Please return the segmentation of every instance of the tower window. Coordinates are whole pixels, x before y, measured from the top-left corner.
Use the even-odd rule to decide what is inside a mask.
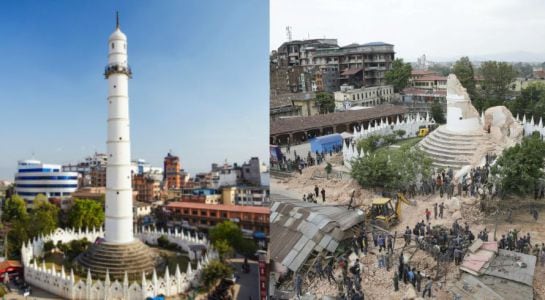
[[[111,45],[113,50],[115,48],[115,44],[113,43]]]

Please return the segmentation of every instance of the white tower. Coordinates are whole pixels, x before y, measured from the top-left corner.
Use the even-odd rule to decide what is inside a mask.
[[[108,42],[108,64],[105,69],[105,77],[108,81],[109,90],[108,95],[108,130],[107,149],[108,155],[105,212],[105,239],[107,243],[120,244],[133,242],[133,220],[131,174],[130,162],[131,158],[130,143],[129,110],[128,81],[132,73],[127,61],[127,36],[119,29],[119,19],[117,15],[116,29],[110,36]]]

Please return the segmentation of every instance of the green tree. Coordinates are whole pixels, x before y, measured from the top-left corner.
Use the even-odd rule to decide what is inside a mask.
[[[431,106],[431,115],[437,124],[444,124],[446,123],[446,119],[444,113],[442,105],[439,101],[438,101],[437,100],[433,102]]]
[[[316,102],[319,109],[320,114],[324,114],[334,112],[335,108],[335,103],[333,95],[331,93],[321,92],[316,94]]]
[[[234,254],[234,250],[227,240],[223,239],[222,239],[214,241],[213,243],[214,247],[218,252],[221,261],[225,261],[225,259],[230,257]]]
[[[219,280],[223,278],[228,278],[232,276],[233,272],[232,268],[218,260],[211,260],[207,265],[202,271],[202,275],[201,278],[203,286],[208,290]]]
[[[513,66],[505,62],[487,61],[482,64],[480,70],[483,80],[481,87],[485,96],[488,101],[494,101],[489,107],[495,104],[502,104],[508,95],[511,85],[516,77],[517,73]]]
[[[541,140],[540,132],[536,132],[530,136],[523,138],[522,142],[504,151],[492,168],[491,173],[506,194],[526,195],[534,192],[539,179],[545,175],[543,169],[545,161],[545,142]]]
[[[89,228],[89,229],[102,227],[105,219],[105,215],[104,210],[100,202],[90,199],[75,199],[74,203],[70,209],[68,213],[68,222],[70,227],[75,228]]]
[[[53,231],[58,227],[58,223],[59,209],[56,205],[50,203],[45,196],[41,195],[37,195],[33,202],[33,208],[30,214],[30,221],[28,225],[28,231],[30,236],[33,237],[37,236],[41,234],[45,234],[49,233]]]
[[[395,131],[394,132],[399,138],[403,138],[405,136],[406,132],[405,130],[401,129]]]
[[[357,147],[361,152],[362,150],[366,153],[371,153],[375,151],[378,147],[381,139],[381,137],[377,135],[371,135],[366,138],[358,141]]]
[[[27,222],[21,219],[15,219],[12,223],[10,230],[7,235],[8,243],[8,256],[13,259],[17,259],[20,258],[20,250],[23,244],[29,240],[28,228],[26,227],[28,226]]]
[[[539,82],[534,82],[529,84],[526,88],[522,89],[521,94],[513,101],[509,101],[507,104],[510,110],[514,115],[518,114],[522,117],[523,114],[529,115],[533,115],[537,119],[541,118],[545,118],[545,83]]]
[[[28,215],[25,200],[18,195],[13,195],[5,202],[3,210],[2,215],[3,220],[8,222],[14,220],[28,220]]]
[[[352,162],[352,168],[351,175],[362,187],[369,188],[374,188],[378,187],[393,191],[405,190],[418,178],[425,178],[431,176],[431,159],[427,157],[425,153],[418,149],[407,146],[403,146],[399,149],[382,149],[373,154],[356,159]]]
[[[428,68],[430,71],[434,71],[442,75],[443,76],[448,76],[451,72],[451,66],[442,65],[438,64],[434,64]]]
[[[456,76],[462,85],[467,91],[471,99],[474,100],[477,98],[475,76],[474,70],[471,62],[467,56],[463,57],[456,61],[453,67],[453,72]]]
[[[404,89],[408,85],[411,74],[412,68],[410,63],[404,63],[403,59],[398,58],[393,61],[391,69],[385,73],[384,77],[387,83],[393,85],[395,91],[398,92]]]

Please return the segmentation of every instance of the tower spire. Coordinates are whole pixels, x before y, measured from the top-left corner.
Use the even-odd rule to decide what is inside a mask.
[[[119,14],[117,10],[116,13],[116,28],[119,28]]]

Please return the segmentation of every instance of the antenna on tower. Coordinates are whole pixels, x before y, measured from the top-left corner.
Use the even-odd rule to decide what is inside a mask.
[[[119,28],[119,14],[117,10],[116,13],[116,28]]]
[[[292,30],[291,26],[287,26],[286,28],[286,32],[288,41],[292,41],[292,33],[291,28]]]

